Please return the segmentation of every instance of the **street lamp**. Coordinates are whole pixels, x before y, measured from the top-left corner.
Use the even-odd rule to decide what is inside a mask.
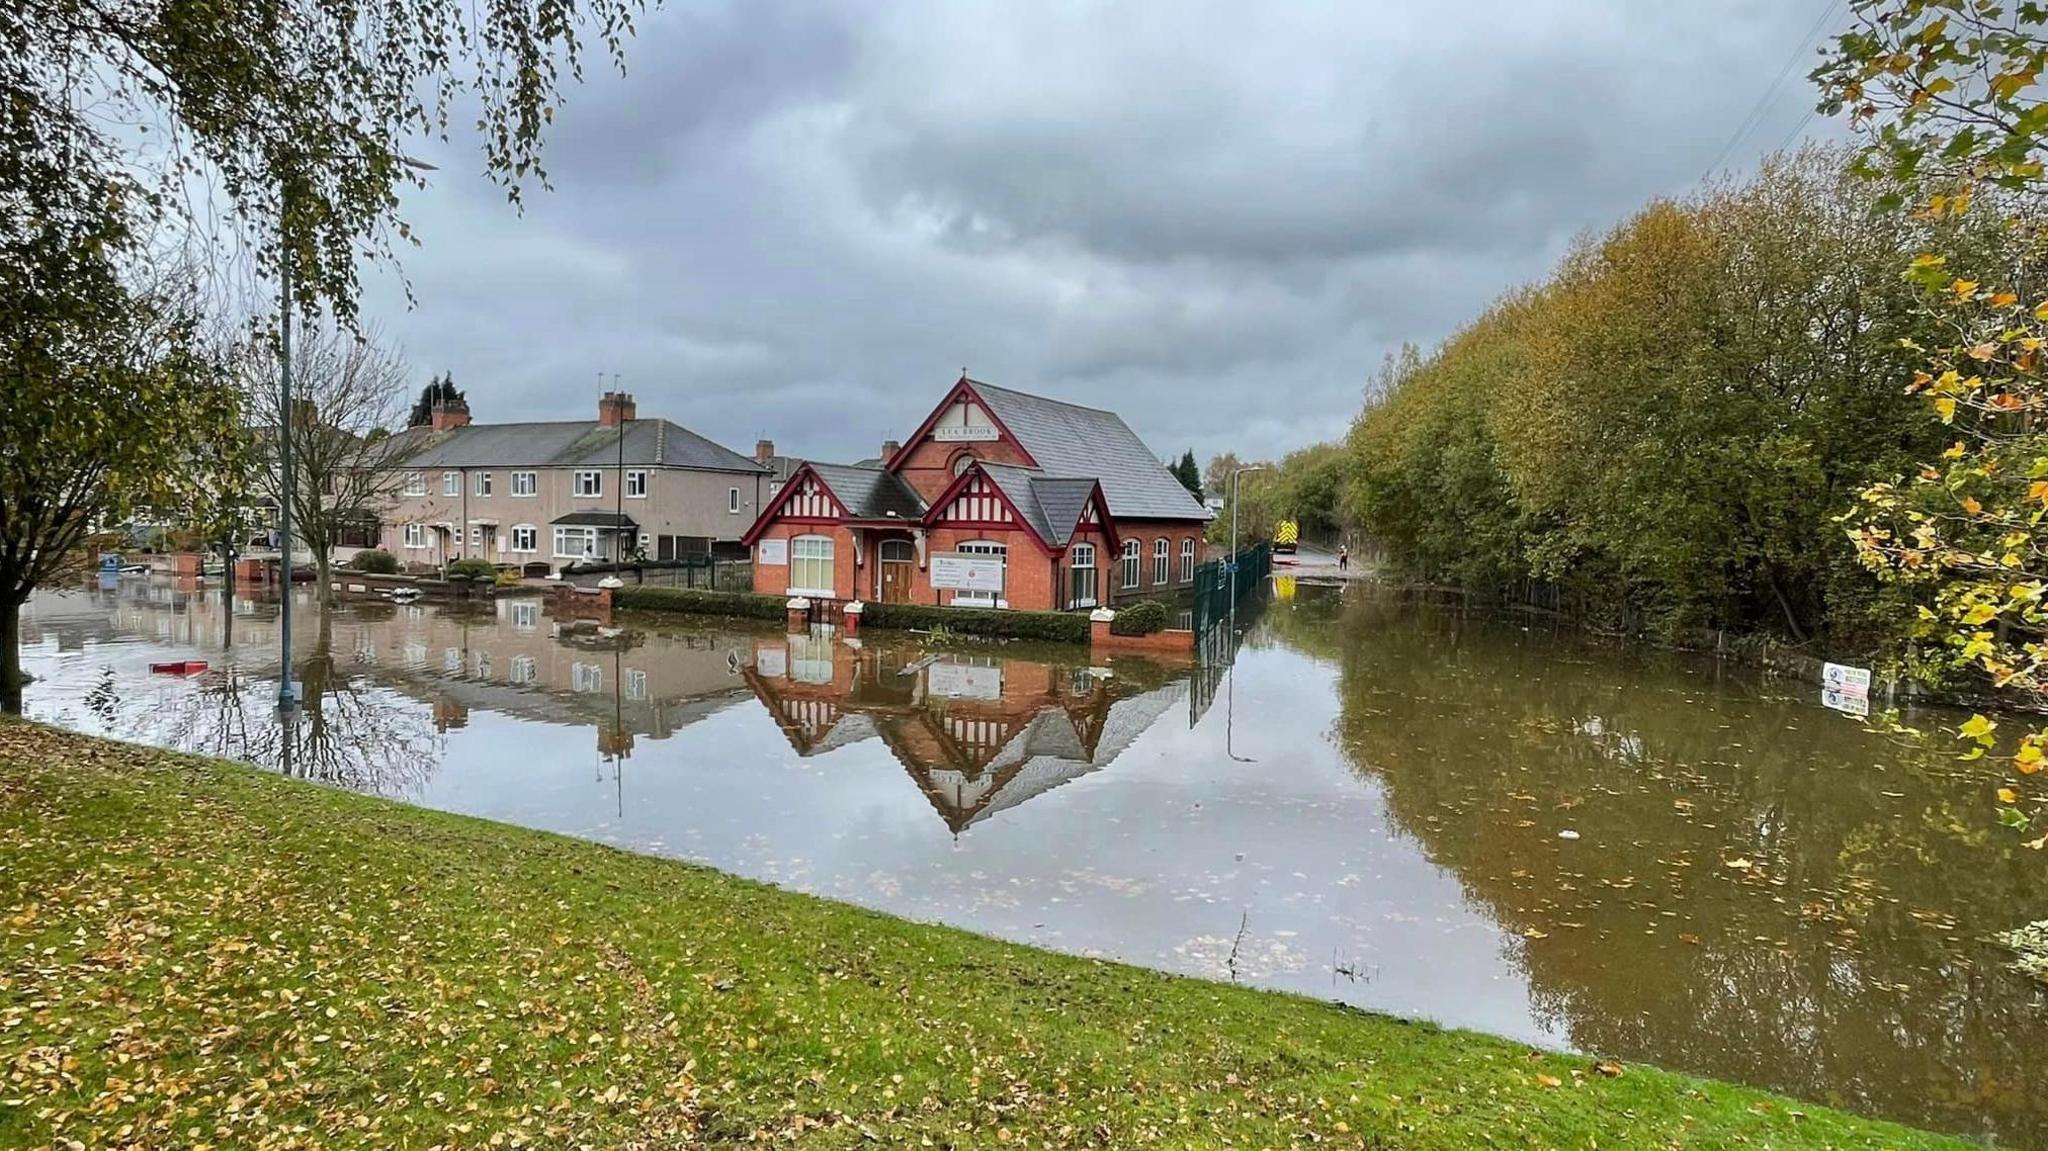
[[[1244,473],[1268,470],[1265,465],[1249,465],[1234,470],[1230,475],[1231,490],[1230,495],[1231,514],[1229,576],[1229,616],[1227,640],[1230,646],[1230,665],[1226,672],[1226,754],[1231,759],[1240,762],[1255,762],[1250,758],[1237,755],[1232,744],[1234,728],[1234,666],[1237,638],[1235,616],[1238,599],[1237,593],[1238,541],[1237,516],[1241,487],[1241,478]]]
[[[280,486],[281,670],[277,701],[280,709],[288,711],[296,708],[302,696],[292,677],[292,534],[291,513],[294,483],[291,445],[293,416],[292,385],[292,312],[291,251],[285,232],[285,200],[290,196],[288,184],[281,191],[279,230],[279,260],[281,304],[280,327],[280,416],[278,429],[281,476]],[[393,154],[395,161],[416,172],[435,171],[436,165],[400,154]]]

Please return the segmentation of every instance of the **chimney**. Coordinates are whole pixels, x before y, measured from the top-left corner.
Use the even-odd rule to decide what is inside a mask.
[[[451,399],[436,400],[431,410],[431,429],[436,432],[468,426],[471,421],[471,415],[465,400],[459,397]]]
[[[604,393],[600,400],[598,422],[601,427],[613,427],[637,418],[634,398],[630,393],[609,391]]]
[[[899,442],[893,439],[883,440],[881,447],[880,456],[882,463],[886,465],[891,458],[899,451],[901,446]]]
[[[765,464],[776,455],[774,442],[769,439],[758,439],[755,448],[754,457],[757,462]]]

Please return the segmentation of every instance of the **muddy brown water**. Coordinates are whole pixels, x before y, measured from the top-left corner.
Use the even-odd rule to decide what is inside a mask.
[[[2048,861],[1995,823],[1994,777],[1820,707],[1819,686],[1765,679],[1709,660],[1634,655],[1547,627],[1391,601],[1363,587],[1289,590],[1255,618],[1232,670],[1089,659],[1084,649],[987,644],[928,647],[909,636],[785,636],[780,627],[634,618],[619,635],[562,635],[537,601],[502,601],[480,612],[364,604],[295,620],[308,707],[288,726],[275,719],[276,605],[132,579],[109,589],[36,596],[24,613],[29,715],[83,730],[233,757],[339,786],[704,863],[792,888],[1062,950],[1243,982],[1766,1087],[1860,1112],[2030,1148],[2048,1145],[2048,991],[2011,971],[1988,935],[2048,915]],[[149,674],[149,662],[205,658],[210,670],[190,679]]]

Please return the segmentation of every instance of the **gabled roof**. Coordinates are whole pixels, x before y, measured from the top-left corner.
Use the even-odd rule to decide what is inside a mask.
[[[848,519],[899,519],[909,523],[916,523],[924,514],[925,506],[914,490],[898,475],[878,469],[812,462],[806,465],[842,503]]]
[[[980,399],[992,418],[1018,442],[1045,475],[1052,477],[1090,477],[1099,479],[1111,514],[1119,519],[1172,519],[1207,520],[1210,512],[1172,475],[1116,413],[1016,391],[964,378],[960,381]]]
[[[415,445],[401,466],[410,469],[524,467],[606,467],[620,464],[620,432],[591,420],[466,425],[440,431],[417,427],[401,434],[414,438]],[[624,423],[624,464],[637,467],[668,467],[760,474],[770,469],[666,419],[640,419]]]

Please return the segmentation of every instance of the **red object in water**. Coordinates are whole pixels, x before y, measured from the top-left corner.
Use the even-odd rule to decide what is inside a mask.
[[[184,660],[178,661],[153,663],[149,665],[149,671],[156,674],[187,675],[202,673],[208,669],[208,662],[200,660]]]

